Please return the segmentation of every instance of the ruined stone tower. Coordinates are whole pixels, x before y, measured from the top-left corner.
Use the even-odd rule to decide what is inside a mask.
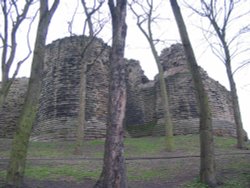
[[[103,138],[105,136],[108,112],[109,80],[109,54],[110,48],[99,39],[94,39],[89,50],[85,54],[84,50],[90,39],[86,37],[79,36],[75,36],[58,40],[47,46],[45,60],[45,66],[40,104],[36,122],[33,129],[32,140],[61,140],[59,139],[71,140],[75,138],[80,95],[79,90],[80,85],[79,80],[82,73],[82,64],[86,63],[89,64],[86,73],[86,116],[85,139]],[[128,135],[133,136],[160,135],[164,134],[162,101],[160,96],[158,76],[156,75],[154,80],[149,80],[144,74],[138,61],[134,60],[126,60],[127,68],[127,101],[125,125]],[[181,44],[176,44],[163,50],[160,58],[164,68],[166,82],[169,94],[170,108],[174,125],[174,134],[189,134],[198,133],[199,121],[199,115],[195,98],[195,92],[190,73],[188,69],[183,49]],[[200,69],[206,89],[208,93],[213,117],[213,129],[215,134],[235,136],[235,125],[232,110],[232,106],[230,98],[230,93],[221,85],[209,77],[203,69]],[[7,125],[0,133],[0,137],[11,137],[14,130],[14,124],[8,123],[9,119],[0,118],[0,124],[1,128],[6,124],[11,125],[11,129]],[[11,95],[14,101],[16,95]],[[3,112],[0,112],[0,117],[2,117]],[[16,122],[15,117],[11,121]],[[17,87],[26,87],[23,85]]]
[[[199,116],[192,77],[188,68],[183,48],[181,44],[176,44],[163,50],[161,54],[160,59],[164,69],[164,74],[169,96],[170,109],[174,126],[174,134],[189,134],[198,133],[199,129]],[[130,79],[130,82],[134,83],[134,88],[131,90],[133,99],[128,99],[127,108],[127,125],[130,133],[135,136],[139,134],[142,135],[164,135],[163,114],[162,101],[161,101],[158,76],[158,74],[153,81],[145,81],[145,79],[139,79],[142,81],[138,84],[138,79]],[[200,68],[204,84],[209,97],[209,100],[212,113],[213,123],[213,130],[216,135],[226,135],[235,136],[235,125],[233,115],[230,93],[221,85],[216,81],[210,78],[204,70]],[[137,117],[146,117],[147,121],[139,122],[143,120]],[[137,77],[144,78],[140,74],[136,73]]]
[[[78,112],[79,112],[79,103],[80,95],[79,91],[80,85],[80,74],[83,74],[81,64],[88,64],[86,72],[86,85],[82,87],[86,88],[86,117],[85,138],[88,139],[105,137],[107,114],[108,97],[109,77],[109,47],[100,40],[96,39],[93,40],[89,38],[80,36],[75,36],[56,41],[46,47],[45,66],[42,90],[39,109],[36,123],[34,127],[33,135],[33,139],[38,140],[63,139],[71,140],[75,138]]]

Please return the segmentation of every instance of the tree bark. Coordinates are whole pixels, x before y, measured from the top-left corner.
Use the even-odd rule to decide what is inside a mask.
[[[109,118],[107,128],[105,146],[104,161],[102,173],[98,181],[95,186],[95,188],[127,188],[127,181],[125,164],[124,151],[124,125],[125,110],[126,100],[126,80],[125,69],[124,52],[126,35],[127,27],[125,22],[127,1],[125,0],[117,0],[115,4],[112,0],[108,0],[109,6],[112,17],[112,29],[113,33],[112,38],[112,47],[110,59],[111,73],[111,81],[109,91],[110,91],[109,100]]]
[[[48,10],[48,0],[40,0],[40,15],[35,45],[33,58],[31,70],[31,75],[29,81],[28,90],[25,99],[25,103],[18,122],[18,128],[14,136],[7,172],[6,181],[6,187],[10,188],[13,187],[17,188],[22,187],[25,169],[26,159],[29,141],[33,123],[36,116],[40,93],[42,76],[44,63],[45,45],[48,28],[51,19],[59,3],[59,0],[55,0],[50,10]]]
[[[168,99],[169,100],[166,84],[164,76],[164,71],[159,59],[159,57],[156,50],[152,40],[151,40],[149,41],[152,52],[158,68],[159,74],[160,90],[161,94],[161,98],[163,106],[164,118],[165,129],[166,141],[166,150],[169,151],[173,151],[174,149],[173,127],[170,110]]]
[[[148,7],[144,7],[144,4],[137,2],[136,1],[131,4],[130,3],[130,7],[137,19],[137,25],[147,40],[149,44],[155,61],[159,72],[159,78],[160,88],[161,98],[163,106],[164,121],[166,140],[166,150],[169,151],[173,151],[174,149],[173,125],[170,112],[169,101],[168,93],[164,76],[164,71],[161,63],[159,59],[159,55],[158,54],[155,46],[154,41],[151,25],[155,18],[153,18],[154,7],[153,6],[153,0],[147,2]],[[143,16],[137,13],[137,11],[133,9],[133,3],[137,4],[141,7],[143,7],[144,11],[147,9],[147,13],[146,14],[145,12]],[[143,28],[142,24],[143,24],[146,20],[147,22],[147,30]],[[143,18],[143,20],[140,19]]]
[[[214,187],[217,185],[216,174],[215,163],[214,146],[212,129],[212,125],[211,112],[209,106],[208,99],[202,80],[199,70],[191,44],[182,15],[180,9],[176,0],[171,0],[171,4],[172,8],[178,27],[182,42],[184,47],[185,53],[189,67],[191,72],[195,87],[196,91],[197,99],[199,105],[200,117],[200,154],[201,158],[200,163],[200,178],[201,182],[205,183],[210,187]]]
[[[233,106],[234,117],[236,125],[237,143],[237,148],[241,149],[245,149],[244,135],[242,122],[238,98],[236,86],[233,76],[231,68],[231,60],[228,61],[230,62],[225,64],[227,72],[227,74],[229,81],[231,93],[231,95]],[[231,59],[230,56],[229,58]]]
[[[84,130],[86,122],[85,117],[86,98],[86,89],[87,89],[86,85],[87,63],[82,61],[81,68],[79,88],[79,99],[80,97],[79,103],[78,122],[76,133],[76,146],[74,152],[75,155],[79,155],[83,154],[83,150],[82,150],[84,135]]]
[[[219,39],[220,40],[224,51],[225,57],[225,65],[228,78],[230,86],[232,102],[233,104],[233,110],[236,127],[237,141],[237,148],[241,149],[245,149],[244,137],[243,132],[243,127],[242,123],[240,110],[237,92],[236,85],[233,76],[231,65],[231,57],[229,47],[226,41],[225,37],[225,33],[223,34],[216,22],[210,19],[213,26]]]

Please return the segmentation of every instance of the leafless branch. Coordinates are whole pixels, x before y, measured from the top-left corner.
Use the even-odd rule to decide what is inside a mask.
[[[9,71],[14,61],[17,46],[16,37],[17,32],[20,26],[26,18],[30,7],[33,2],[33,0],[26,0],[26,2],[22,8],[21,8],[17,5],[17,1],[12,0],[8,2],[6,1],[2,1],[1,3],[1,7],[3,14],[4,20],[4,24],[3,22],[4,27],[3,34],[1,34],[1,40],[3,43],[2,58],[1,62],[2,66],[2,70],[3,82],[7,81],[8,77]]]
[[[245,67],[250,65],[250,61],[248,60],[247,62],[243,63],[239,66],[233,71],[233,75],[238,71]]]
[[[70,21],[66,22],[68,23],[68,31],[70,34],[70,36],[73,36],[74,35],[72,29],[73,24],[75,17],[76,14],[79,6],[79,0],[77,0],[77,4],[75,8],[72,16]]]
[[[94,0],[93,3],[94,3],[92,7],[91,8],[87,7],[86,1],[85,0],[81,0],[84,10],[86,17],[84,26],[83,31],[83,33],[85,33],[87,25],[88,25],[89,32],[89,36],[93,36],[95,32],[93,26],[93,15],[100,10],[100,9],[104,3],[106,1],[102,0],[98,0],[98,6],[97,4],[97,0]],[[97,22],[98,23],[102,20],[98,19]]]
[[[32,26],[32,25],[36,18],[39,11],[40,10],[37,10],[33,17],[32,17],[30,22],[29,25],[26,38],[27,40],[27,44],[28,50],[29,50],[27,54],[23,59],[18,62],[13,75],[12,74],[12,78],[10,80],[11,84],[12,84],[16,77],[22,64],[29,58],[32,53],[31,47],[30,44],[30,33]]]
[[[228,34],[228,28],[230,24],[250,14],[250,9],[242,13],[238,11],[236,15],[236,13],[238,6],[241,1],[239,0],[224,0],[220,1],[210,0],[200,0],[200,8],[195,8],[195,6],[190,4],[189,2],[185,1],[185,6],[186,6],[201,17],[205,17],[209,19],[210,23],[207,29],[202,26],[200,28],[202,32],[205,39],[210,46],[212,51],[215,55],[217,57],[225,64],[229,55],[232,59],[239,55],[246,50],[248,50],[245,46],[243,50],[242,48],[240,38],[244,35],[249,33],[250,29],[249,23],[238,30],[233,36]],[[224,52],[225,48],[230,48],[230,51]],[[233,26],[235,30],[235,23]],[[217,42],[213,41],[217,40]]]

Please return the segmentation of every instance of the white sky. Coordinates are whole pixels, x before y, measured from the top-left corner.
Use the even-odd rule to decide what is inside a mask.
[[[198,63],[208,72],[209,76],[220,82],[220,83],[229,89],[227,77],[224,66],[211,52],[206,43],[202,34],[201,30],[194,26],[200,23],[200,19],[190,14],[190,10],[181,7],[186,23]],[[125,57],[140,60],[142,68],[147,76],[152,80],[157,73],[157,69],[146,39],[139,30],[135,24],[133,17],[128,10],[128,19],[127,17],[128,30],[126,42],[126,46]],[[157,47],[159,53],[165,48],[179,41],[179,34],[169,4],[162,1],[160,8],[161,22],[154,26],[154,35],[156,39],[159,38],[165,42],[160,44]],[[47,39],[47,44],[57,39],[69,36],[68,28],[68,24],[77,5],[77,0],[61,0],[61,2],[51,22],[51,23]],[[244,128],[250,136],[250,118],[248,108],[249,103],[250,105],[250,81],[249,77],[250,73],[250,66],[243,69],[236,74],[235,75],[235,79],[237,86]],[[73,27],[73,33],[78,35],[82,34],[84,18],[83,10],[80,3],[80,6],[77,11]],[[99,37],[103,38],[105,42],[110,41],[111,35],[111,26],[107,24]],[[18,76],[29,76],[30,63],[26,62],[22,67]],[[25,25],[23,27],[19,37],[19,41],[24,42],[23,37],[24,39],[23,33],[25,33]],[[25,52],[25,46],[19,46],[18,50],[21,50],[23,55]],[[18,58],[24,57],[19,53],[17,57]],[[35,28],[33,28],[32,34],[35,35]],[[106,10],[108,9],[107,4],[104,4]],[[0,21],[0,28],[2,31],[2,26]],[[250,41],[250,37],[245,40]]]

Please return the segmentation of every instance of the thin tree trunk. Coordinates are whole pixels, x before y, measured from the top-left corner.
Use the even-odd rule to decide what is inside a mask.
[[[82,150],[84,135],[84,130],[86,122],[85,117],[86,96],[86,81],[87,67],[87,63],[83,62],[82,61],[80,77],[79,98],[80,98],[79,103],[78,122],[78,124],[76,132],[76,146],[74,152],[75,155],[80,155],[84,152]]]
[[[123,123],[124,124],[125,111],[126,99],[126,80],[125,67],[124,52],[126,35],[127,27],[125,22],[126,14],[126,10],[127,0],[118,0],[114,4],[113,0],[109,0],[109,6],[112,17],[113,37],[111,55],[110,60],[111,72],[111,76],[109,103],[109,117],[106,136],[105,146],[104,161],[102,173],[98,181],[95,186],[95,188],[127,188],[127,181],[125,164],[124,151],[124,137],[125,135]]]
[[[173,125],[171,117],[170,109],[168,99],[169,99],[168,96],[165,79],[164,76],[163,70],[161,71],[159,71],[160,87],[162,100],[163,104],[164,112],[164,122],[165,126],[166,142],[166,150],[169,151],[173,151],[174,149],[174,144],[173,129]]]
[[[1,110],[6,100],[8,92],[9,92],[9,88],[11,88],[7,86],[7,83],[3,83],[2,81],[2,85],[0,91],[0,108]]]
[[[233,109],[234,117],[236,125],[237,143],[237,147],[240,149],[244,149],[245,147],[244,143],[243,128],[241,117],[240,109],[239,105],[237,92],[236,85],[234,80],[232,71],[231,66],[231,57],[229,48],[225,38],[225,33],[222,33],[222,32],[216,22],[210,18],[210,21],[213,26],[218,37],[221,42],[224,51],[225,57],[225,62],[226,70],[230,86],[232,101],[233,105]]]
[[[242,149],[246,148],[245,147],[243,132],[243,127],[242,123],[240,110],[239,103],[238,99],[236,86],[235,81],[234,81],[232,72],[231,67],[231,63],[226,63],[226,68],[229,81],[231,93],[231,95],[233,106],[234,117],[236,125],[237,141],[237,148]]]
[[[173,151],[174,149],[173,127],[170,110],[168,99],[169,101],[168,95],[164,74],[163,68],[160,62],[159,57],[156,50],[152,40],[149,40],[150,46],[155,60],[158,68],[159,74],[159,80],[160,86],[161,98],[163,106],[164,120],[165,127],[166,141],[166,150],[169,151]]]
[[[237,91],[235,82],[233,76],[231,65],[231,57],[228,45],[227,44],[225,39],[225,35],[222,35],[218,29],[219,29],[215,22],[212,22],[212,24],[222,44],[225,55],[225,62],[226,70],[230,86],[232,102],[233,104],[233,109],[234,117],[236,125],[237,143],[237,148],[242,149],[246,148],[245,147],[243,132],[243,127],[241,117],[240,109],[238,99]]]
[[[33,123],[36,116],[40,93],[42,76],[44,61],[45,45],[48,28],[51,18],[57,7],[59,3],[59,0],[55,1],[51,9],[52,10],[48,10],[48,1],[40,0],[40,15],[37,33],[32,64],[31,71],[31,75],[29,81],[28,90],[25,99],[25,103],[18,122],[18,128],[14,136],[7,173],[6,180],[6,187],[11,188],[17,188],[21,187],[23,183],[28,145]]]
[[[214,187],[217,185],[215,165],[214,146],[212,129],[212,125],[211,112],[209,107],[208,98],[203,85],[201,76],[199,70],[191,44],[189,39],[185,24],[179,7],[176,0],[170,0],[172,8],[179,30],[179,31],[184,48],[188,64],[191,72],[195,87],[199,106],[200,114],[200,154],[201,158],[200,163],[200,178],[201,182],[205,183],[210,187]]]
[[[226,29],[229,23],[230,23],[229,18],[233,10],[234,5],[235,1],[230,1],[229,5],[230,5],[231,8],[226,13],[223,22],[223,27],[219,26],[215,16],[212,16],[214,12],[214,10],[212,7],[208,6],[206,8],[210,14],[205,15],[209,20],[215,31],[221,43],[221,47],[223,48],[224,54],[224,63],[226,67],[226,70],[230,86],[232,101],[233,105],[234,117],[236,125],[237,141],[237,147],[240,149],[244,149],[245,147],[243,131],[243,127],[241,117],[240,109],[239,105],[237,92],[236,85],[234,80],[232,71],[231,66],[231,58],[230,51],[226,38]],[[212,3],[211,6],[213,6]]]
[[[131,9],[137,19],[137,24],[139,28],[147,40],[149,44],[159,72],[160,93],[161,98],[163,106],[164,121],[166,140],[166,151],[170,151],[174,150],[174,144],[173,129],[173,125],[170,112],[169,101],[168,93],[164,76],[164,71],[161,63],[159,59],[159,55],[158,54],[155,46],[154,41],[151,25],[154,21],[154,19],[152,15],[154,11],[153,2],[153,0],[147,2],[148,6],[149,7],[144,7],[144,5],[138,2],[133,2],[130,6]],[[133,3],[140,5],[144,12],[147,8],[147,13],[145,12],[143,16],[137,13],[137,11],[133,9]],[[142,27],[142,25],[146,20],[147,22],[147,30]],[[143,18],[143,20],[140,19]]]
[[[9,85],[8,82],[8,76],[6,77],[5,71],[2,71],[3,77],[2,75],[2,80],[0,90],[0,109],[2,108],[6,100],[8,92],[9,92],[9,88],[11,88],[7,86]]]

